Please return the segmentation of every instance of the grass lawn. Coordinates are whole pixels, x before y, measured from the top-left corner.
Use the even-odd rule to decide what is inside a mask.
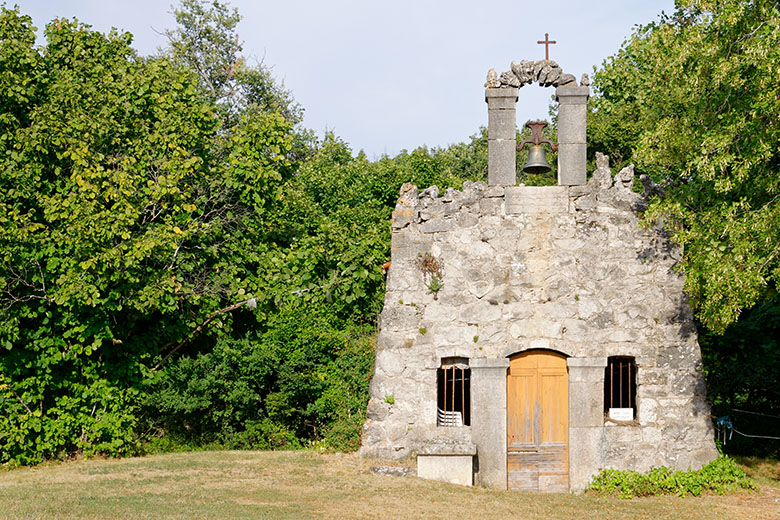
[[[155,518],[352,519],[439,518],[451,520],[468,519],[606,519],[780,519],[780,463],[744,460],[746,469],[756,475],[761,491],[725,496],[710,495],[696,498],[658,497],[624,500],[586,495],[540,495],[462,487],[407,477],[389,477],[372,474],[370,467],[381,463],[363,460],[354,454],[321,454],[309,451],[285,452],[246,452],[224,451],[170,454],[118,460],[95,460],[48,465],[0,472],[0,518]]]

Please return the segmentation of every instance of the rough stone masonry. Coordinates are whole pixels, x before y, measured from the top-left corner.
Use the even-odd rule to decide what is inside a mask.
[[[603,467],[644,471],[661,464],[679,469],[697,468],[717,456],[694,322],[683,288],[683,278],[674,268],[681,255],[662,228],[641,228],[637,214],[646,208],[646,200],[657,187],[648,182],[643,195],[633,192],[633,168],[626,168],[613,177],[606,157],[597,155],[597,169],[587,184],[531,187],[500,183],[465,182],[462,192],[449,188],[441,195],[435,186],[420,191],[414,185],[404,184],[392,218],[392,249],[366,422],[363,431],[361,454],[368,457],[392,458],[439,456],[442,463],[428,475],[442,479],[466,468],[477,485],[507,488],[507,370],[510,356],[529,351],[552,351],[565,356],[568,376],[568,489],[579,492]],[[437,373],[445,359],[456,359],[470,367],[470,426],[439,426],[437,420]],[[630,421],[612,421],[604,410],[607,360],[615,355],[635,359],[636,417]],[[435,259],[440,270],[440,287],[433,287],[421,266],[421,258]],[[490,86],[487,91],[516,89]]]

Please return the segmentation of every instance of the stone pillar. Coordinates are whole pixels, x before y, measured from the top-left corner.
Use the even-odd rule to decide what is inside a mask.
[[[587,180],[586,169],[586,124],[587,102],[589,94],[589,88],[585,86],[564,86],[556,88],[556,98],[559,103],[558,112],[558,185],[585,185]]]
[[[470,359],[471,379],[471,416],[472,442],[477,446],[477,462],[478,466],[475,476],[475,485],[498,489],[507,489],[506,428],[506,383],[509,360],[505,358],[489,359]]]
[[[584,490],[596,473],[602,468],[604,445],[604,371],[607,364],[607,358],[567,358],[567,364],[569,375],[569,479],[570,491],[577,492]]]
[[[488,105],[488,185],[516,185],[516,104],[518,97],[518,88],[485,88],[485,99]]]

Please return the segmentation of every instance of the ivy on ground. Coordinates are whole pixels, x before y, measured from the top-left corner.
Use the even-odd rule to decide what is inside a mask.
[[[697,471],[675,471],[664,466],[652,469],[647,473],[609,469],[602,470],[593,480],[587,490],[606,495],[616,495],[623,498],[668,494],[700,496],[705,490],[719,494],[741,490],[755,490],[755,484],[731,458],[722,455]]]

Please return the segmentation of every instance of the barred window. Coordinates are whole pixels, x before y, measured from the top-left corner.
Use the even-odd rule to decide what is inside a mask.
[[[437,371],[437,426],[470,426],[470,370],[467,358],[453,358],[442,358],[441,366]]]
[[[636,396],[636,377],[637,369],[634,357],[622,356],[609,357],[605,373],[604,398],[604,412],[610,419],[618,421],[632,421],[637,417]]]

